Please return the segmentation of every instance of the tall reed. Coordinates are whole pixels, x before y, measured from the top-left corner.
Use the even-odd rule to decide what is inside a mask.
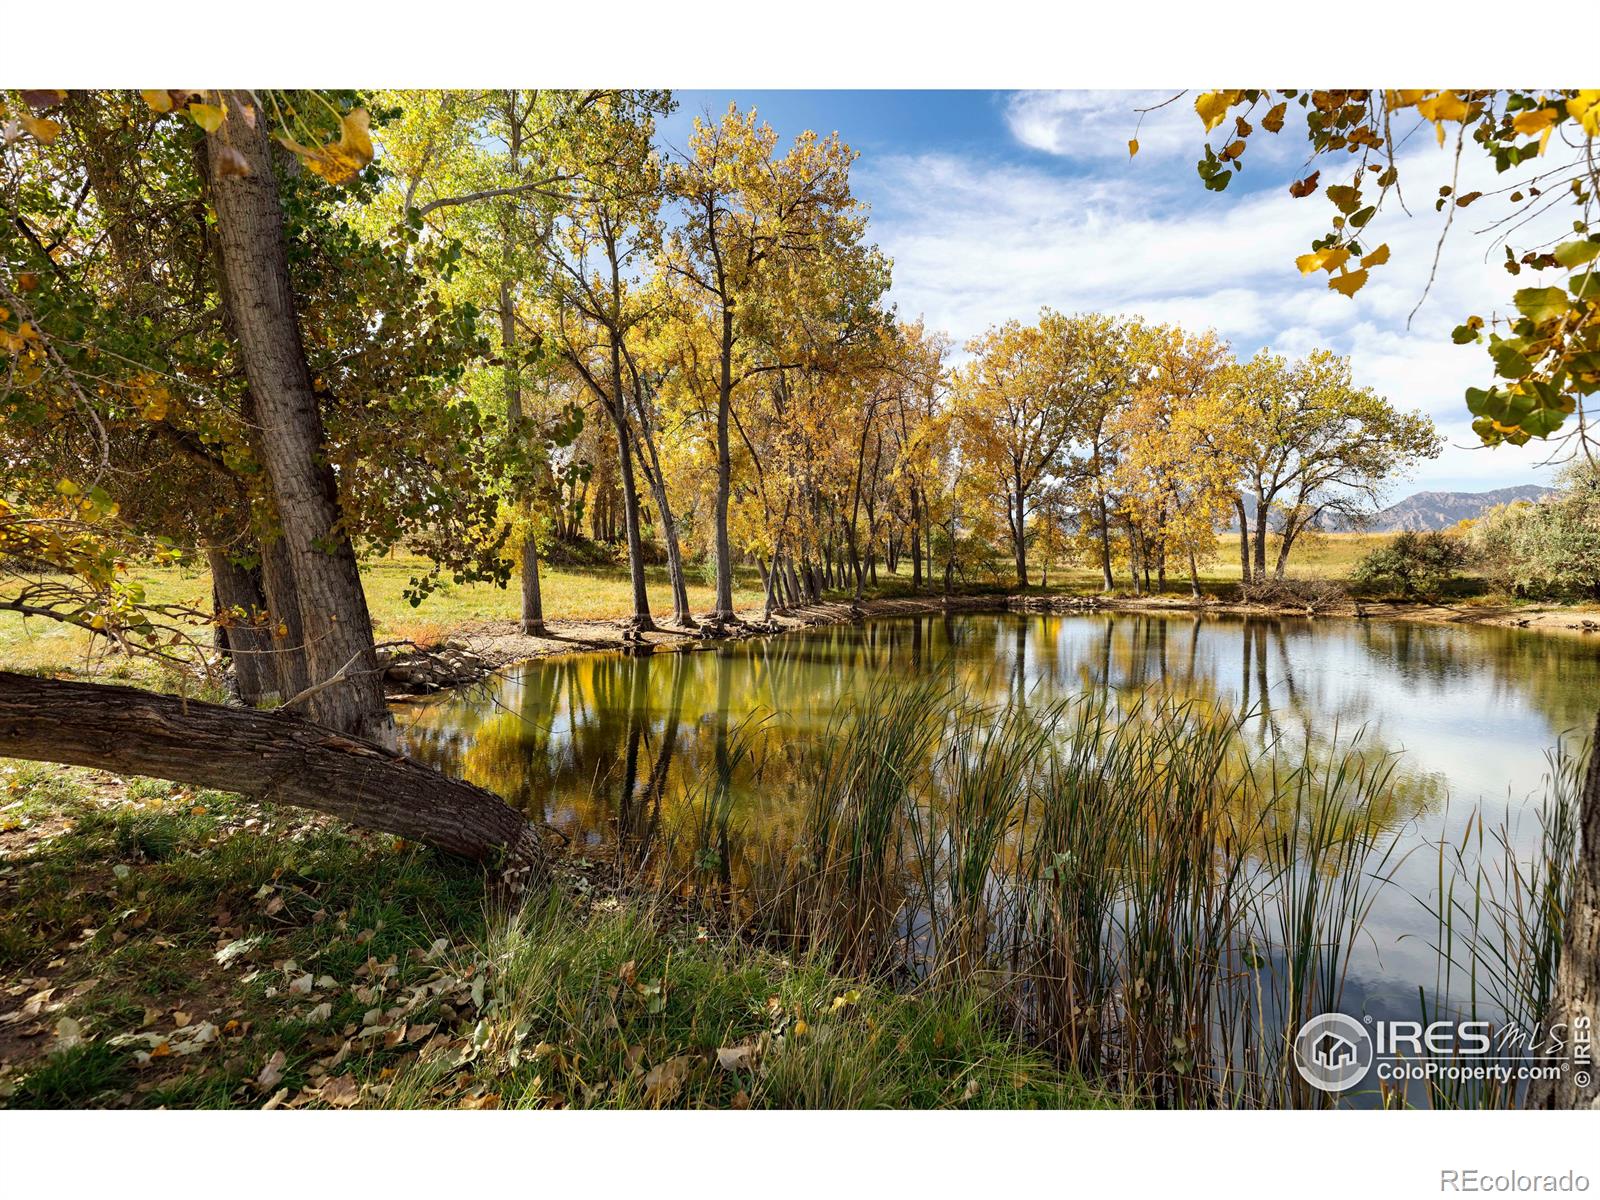
[[[1097,692],[1045,706],[1022,694],[995,708],[972,704],[936,677],[907,684],[880,682],[838,710],[815,740],[787,747],[782,771],[755,772],[766,803],[792,820],[788,832],[729,842],[727,775],[707,789],[706,817],[695,826],[702,852],[715,840],[722,888],[737,886],[747,931],[770,942],[831,956],[839,970],[989,996],[1024,1036],[1092,1079],[1159,1104],[1179,1106],[1306,1106],[1332,1103],[1293,1069],[1292,1037],[1308,1017],[1341,1007],[1354,953],[1376,901],[1399,866],[1394,757],[1364,750],[1360,734],[1294,744],[1253,734],[1254,714],[1156,692]],[[1541,855],[1532,864],[1517,859],[1509,831],[1498,838],[1499,867],[1479,847],[1439,851],[1440,987],[1422,1005],[1492,1008],[1519,1022],[1547,1011],[1575,852],[1576,755],[1555,760]],[[1433,1102],[1483,1102],[1484,1097],[1443,1096]]]

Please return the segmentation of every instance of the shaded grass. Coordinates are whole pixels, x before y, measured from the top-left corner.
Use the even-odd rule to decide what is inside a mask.
[[[0,1026],[0,1104],[13,1107],[256,1107],[271,1100],[288,1105],[750,1106],[1085,1107],[1109,1101],[1016,1040],[1000,1008],[974,989],[907,995],[701,930],[678,914],[602,897],[575,876],[513,913],[494,903],[476,870],[430,852],[222,795],[144,781],[113,791],[106,777],[70,769],[3,766],[49,838],[9,843],[0,870],[0,1009],[17,1009],[47,991],[37,1015]],[[718,1067],[716,1050],[758,1043],[736,1066]],[[216,1034],[185,1056],[186,1038],[208,1024]]]

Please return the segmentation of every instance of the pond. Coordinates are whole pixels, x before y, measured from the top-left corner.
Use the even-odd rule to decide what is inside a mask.
[[[1392,762],[1383,815],[1391,885],[1380,889],[1353,952],[1341,1007],[1347,1011],[1415,1016],[1418,990],[1436,982],[1435,921],[1427,906],[1438,898],[1438,842],[1459,846],[1503,826],[1519,854],[1536,850],[1550,752],[1565,736],[1574,743],[1590,730],[1600,690],[1600,642],[1580,636],[1483,626],[1349,620],[1131,614],[961,613],[886,618],[655,655],[579,654],[521,663],[485,686],[404,706],[400,714],[413,754],[492,789],[583,846],[637,848],[674,827],[737,742],[752,752],[732,774],[732,827],[742,840],[783,841],[802,819],[771,764],[787,747],[819,737],[840,700],[863,695],[886,678],[944,677],[961,695],[992,706],[1015,700],[1036,707],[1086,693],[1155,690],[1247,712],[1241,734],[1258,745],[1324,753],[1353,743]]]

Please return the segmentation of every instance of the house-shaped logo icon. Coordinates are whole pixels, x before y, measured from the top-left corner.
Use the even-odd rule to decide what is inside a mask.
[[[1372,1039],[1361,1021],[1341,1013],[1324,1013],[1309,1020],[1299,1030],[1294,1043],[1294,1059],[1300,1074],[1311,1085],[1323,1091],[1338,1092],[1352,1087],[1365,1077],[1375,1057]]]
[[[1328,1070],[1338,1070],[1355,1061],[1357,1054],[1357,1048],[1349,1039],[1335,1032],[1329,1031],[1322,1034],[1311,1047],[1311,1058],[1320,1066]]]

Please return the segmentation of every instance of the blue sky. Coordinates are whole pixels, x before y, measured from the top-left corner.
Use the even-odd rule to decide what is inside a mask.
[[[1442,220],[1431,204],[1439,183],[1450,182],[1451,156],[1437,148],[1431,127],[1418,129],[1401,147],[1402,183],[1412,215],[1386,209],[1373,229],[1392,246],[1392,261],[1352,300],[1328,291],[1321,280],[1299,276],[1293,261],[1325,227],[1331,209],[1322,195],[1294,201],[1285,189],[1305,168],[1304,136],[1291,124],[1276,138],[1257,131],[1241,174],[1224,194],[1207,192],[1194,172],[1204,133],[1188,96],[1144,117],[1139,155],[1130,162],[1126,147],[1143,107],[1168,99],[1174,92],[798,91],[679,91],[679,108],[659,129],[663,143],[685,147],[694,115],[752,105],[785,138],[808,128],[839,135],[861,154],[852,174],[857,193],[872,207],[871,236],[895,261],[892,297],[905,317],[920,315],[961,342],[995,321],[1032,317],[1045,303],[1060,310],[1121,312],[1220,332],[1243,358],[1265,345],[1292,356],[1322,345],[1351,356],[1356,377],[1402,406],[1429,412],[1449,440],[1444,454],[1395,484],[1392,499],[1423,489],[1479,490],[1552,479],[1545,447],[1482,449],[1471,432],[1462,390],[1489,380],[1489,361],[1481,347],[1451,345],[1448,332],[1470,312],[1489,317],[1527,277],[1512,282],[1476,231],[1498,215],[1487,197],[1456,222],[1443,251],[1432,291],[1407,328],[1408,315],[1423,296]],[[1464,160],[1458,189],[1504,187],[1506,178],[1475,178],[1476,164]]]

